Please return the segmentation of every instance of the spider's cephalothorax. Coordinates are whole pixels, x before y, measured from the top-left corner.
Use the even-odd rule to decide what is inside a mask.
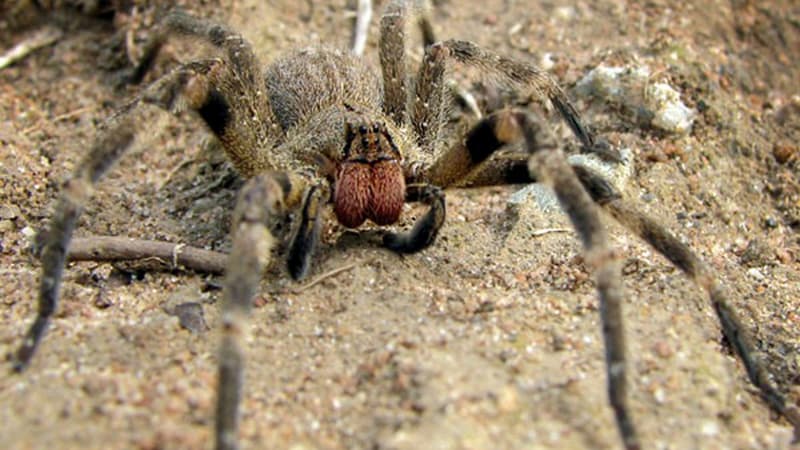
[[[277,60],[266,69],[266,87],[272,113],[284,136],[275,136],[273,140],[284,139],[285,143],[275,147],[271,169],[297,170],[298,163],[314,161],[305,173],[312,173],[317,177],[306,181],[313,184],[324,178],[331,183],[331,197],[338,222],[347,227],[356,228],[368,219],[379,225],[389,225],[398,221],[406,195],[406,187],[402,153],[415,145],[407,132],[383,114],[380,78],[361,60],[350,54],[331,48],[308,48],[293,52]]]
[[[381,77],[361,60],[340,51],[313,49],[297,51],[279,59],[262,72],[248,42],[227,27],[178,12],[170,14],[131,79],[141,80],[168,34],[183,34],[208,42],[220,50],[222,56],[185,63],[152,84],[118,114],[114,116],[66,185],[43,237],[41,282],[38,314],[15,356],[14,367],[19,372],[28,365],[57,307],[59,288],[70,239],[93,184],[133,144],[137,129],[143,128],[138,106],[146,102],[174,112],[186,106],[199,114],[242,176],[251,178],[240,193],[233,219],[233,242],[225,279],[215,436],[218,449],[236,448],[247,317],[275,241],[269,227],[277,219],[292,216],[297,223],[287,255],[290,274],[295,278],[304,277],[321,231],[320,209],[330,201],[340,223],[353,229],[368,220],[382,226],[397,222],[405,201],[424,203],[428,208],[409,231],[384,233],[383,244],[391,250],[408,253],[423,249],[433,242],[446,217],[443,188],[531,182],[529,167],[535,165],[552,187],[580,236],[596,272],[605,345],[609,398],[625,447],[640,448],[627,403],[625,349],[621,310],[622,296],[619,262],[609,249],[597,206],[647,241],[708,292],[726,338],[741,359],[751,379],[768,403],[800,430],[800,414],[776,388],[749,335],[709,268],[684,244],[655,221],[630,206],[618,191],[600,176],[581,166],[570,167],[560,150],[537,147],[535,122],[526,112],[502,110],[484,117],[450,147],[442,143],[445,64],[452,59],[498,75],[555,106],[586,150],[608,154],[610,149],[593,137],[562,90],[548,75],[531,65],[489,52],[468,41],[448,40],[428,46],[415,76],[408,76],[405,60],[405,24],[411,22],[407,1],[392,0],[382,18],[380,47]],[[522,135],[528,152],[496,161],[487,161],[497,149]]]

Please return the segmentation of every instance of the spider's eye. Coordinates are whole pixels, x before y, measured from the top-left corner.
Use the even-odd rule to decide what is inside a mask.
[[[367,132],[368,131],[366,126],[365,125],[361,125],[360,127],[359,125],[359,133],[362,134],[366,134]]]
[[[381,127],[379,123],[374,123],[376,124],[373,124],[372,130],[374,133],[378,133],[379,132]]]

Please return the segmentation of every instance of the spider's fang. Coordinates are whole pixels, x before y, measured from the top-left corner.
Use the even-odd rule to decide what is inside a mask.
[[[338,221],[343,225],[350,228],[355,228],[361,225],[367,218],[367,210],[369,203],[371,178],[369,165],[361,163],[345,163],[339,168],[334,189],[334,211]]]
[[[379,161],[372,166],[371,193],[368,212],[368,217],[378,225],[387,225],[395,223],[399,218],[405,198],[405,182],[402,169],[396,161],[392,160]]]

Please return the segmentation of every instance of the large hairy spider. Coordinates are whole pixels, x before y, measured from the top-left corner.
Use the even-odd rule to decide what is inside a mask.
[[[276,225],[291,215],[295,221],[287,252],[288,271],[295,280],[305,276],[322,228],[321,211],[330,204],[340,224],[355,229],[368,220],[380,226],[398,222],[404,202],[421,202],[429,207],[409,231],[384,233],[383,244],[396,252],[412,253],[432,245],[445,219],[445,187],[532,182],[537,176],[551,184],[584,244],[589,264],[595,269],[605,344],[609,397],[625,448],[641,447],[627,404],[625,348],[621,310],[623,296],[618,259],[609,248],[597,205],[650,244],[707,291],[727,339],[768,404],[799,428],[800,415],[776,388],[749,335],[708,267],[686,246],[654,220],[631,208],[611,184],[585,167],[569,165],[559,149],[541,149],[536,142],[536,123],[525,111],[501,110],[481,119],[453,146],[442,148],[444,69],[450,59],[493,73],[550,102],[563,117],[586,150],[614,155],[613,149],[593,137],[562,90],[549,76],[529,64],[503,57],[465,41],[447,40],[427,46],[418,72],[411,78],[405,65],[405,24],[412,20],[411,9],[401,0],[389,3],[381,21],[380,58],[382,78],[359,58],[336,50],[317,48],[295,51],[275,61],[262,72],[250,46],[239,34],[221,25],[176,12],[170,14],[133,78],[142,78],[168,34],[181,34],[205,41],[221,50],[221,57],[198,60],[181,65],[146,88],[135,100],[113,117],[64,188],[53,218],[43,236],[41,283],[38,314],[17,353],[13,368],[19,372],[28,365],[56,309],[67,250],[78,218],[97,180],[134,142],[139,126],[136,113],[140,104],[152,104],[173,112],[189,108],[197,113],[222,144],[225,152],[241,175],[250,179],[239,194],[232,227],[233,242],[224,285],[215,437],[217,449],[237,448],[237,429],[250,307],[277,238]],[[528,152],[498,164],[485,164],[494,151],[522,138]]]

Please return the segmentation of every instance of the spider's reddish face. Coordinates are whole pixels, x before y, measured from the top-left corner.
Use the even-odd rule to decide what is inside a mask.
[[[400,215],[405,198],[405,181],[401,164],[401,155],[393,142],[384,125],[380,123],[355,126],[346,125],[346,141],[343,160],[337,165],[334,189],[334,211],[338,221],[346,227],[356,228],[368,218],[379,225],[388,225],[396,222]]]

